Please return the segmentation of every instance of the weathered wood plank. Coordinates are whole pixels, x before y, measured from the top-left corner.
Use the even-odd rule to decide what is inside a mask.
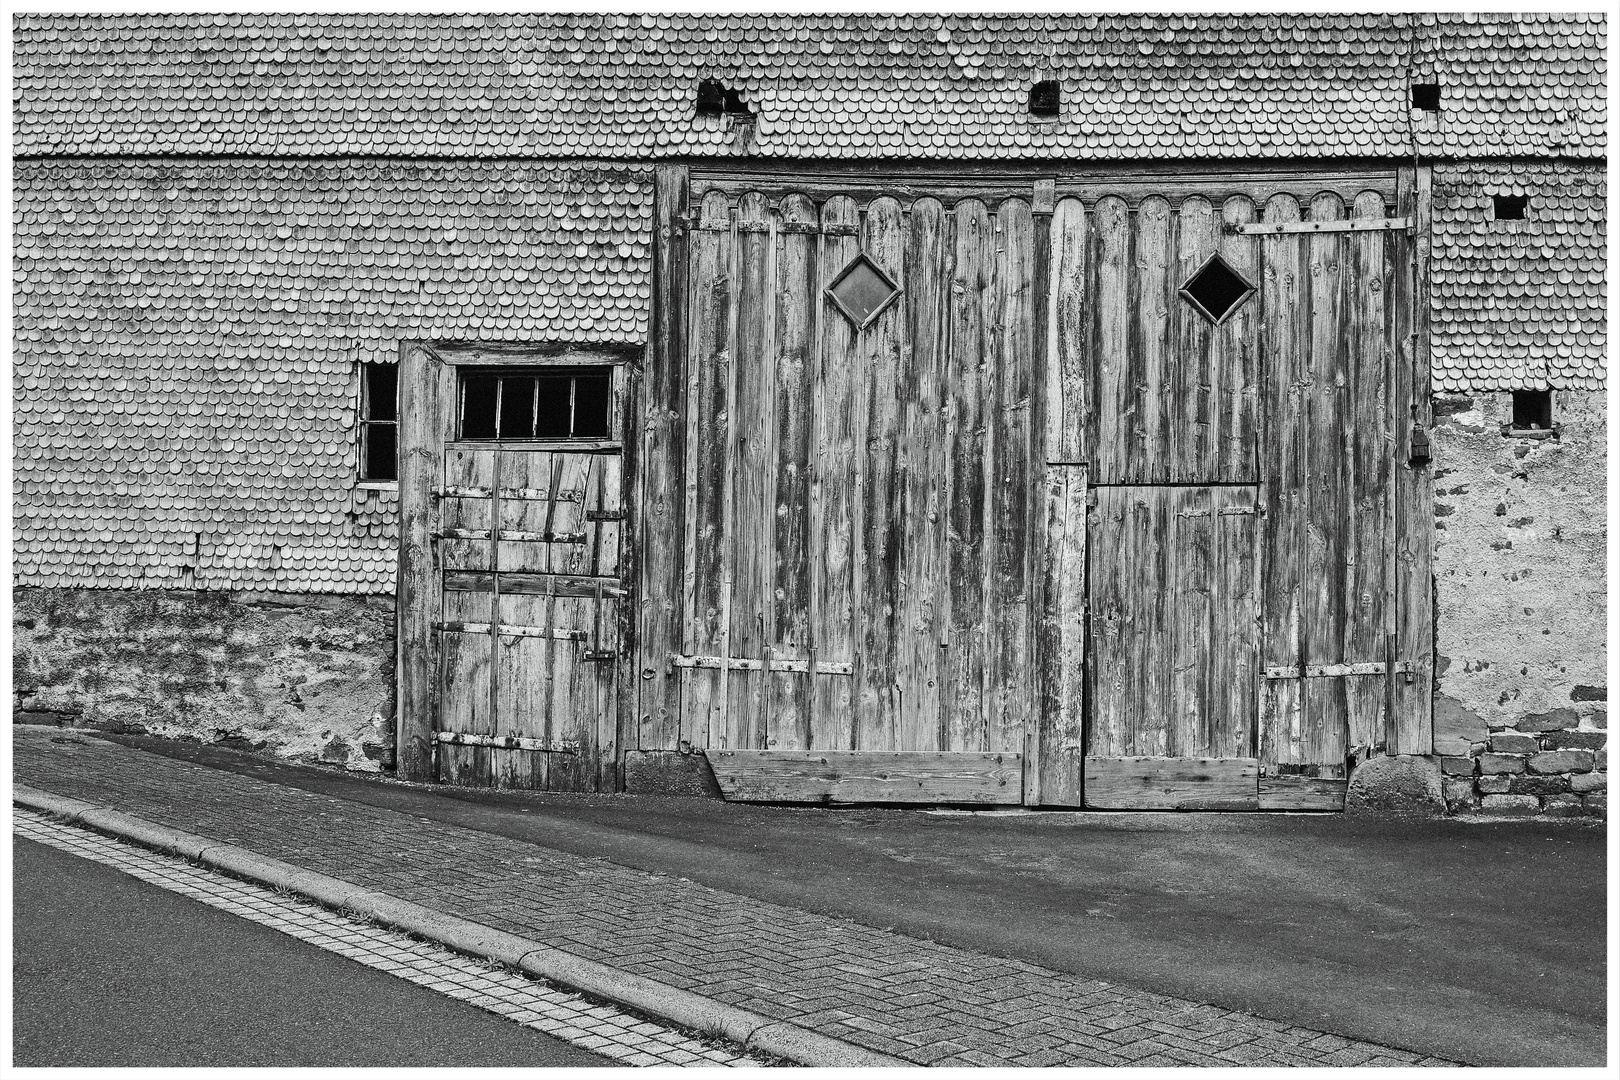
[[[1088,352],[1087,237],[1087,217],[1079,199],[1058,199],[1051,217],[1050,250],[1050,294],[1047,325],[1048,343],[1046,430],[1046,461],[1078,462],[1086,459],[1086,418],[1090,403],[1091,389],[1087,375]]]
[[[489,734],[495,730],[492,690],[493,638],[487,631],[478,633],[439,632],[442,666],[440,674],[442,700],[437,729]],[[492,593],[443,593],[443,623],[489,626],[494,612]]]
[[[1411,462],[1411,433],[1415,424],[1427,432],[1432,425],[1429,342],[1429,275],[1432,223],[1430,166],[1403,171],[1398,212],[1416,218],[1415,235],[1397,250],[1409,251],[1410,267],[1398,260],[1393,277],[1398,286],[1391,307],[1398,321],[1394,339],[1403,349],[1395,362],[1398,375],[1390,409],[1395,428],[1394,586],[1396,657],[1413,665],[1414,671],[1393,681],[1387,736],[1389,753],[1428,754],[1433,752],[1432,699],[1434,633],[1432,560],[1434,529],[1432,464]]]
[[[491,570],[488,531],[491,527],[493,500],[446,497],[439,501],[439,518],[435,532],[439,534],[439,565],[446,570]],[[450,448],[440,451],[446,489],[473,487],[483,488],[494,481],[494,453],[490,450],[470,450]],[[468,538],[459,537],[460,532],[470,534]]]
[[[553,467],[557,456],[550,453],[502,448],[494,481],[496,496],[487,508],[499,515],[498,527],[501,533],[497,556],[500,569],[532,573],[562,572],[567,557],[560,554],[554,566],[551,546],[543,542],[528,542],[509,539],[512,535],[543,537],[566,531],[588,543],[593,538],[563,524],[554,510],[551,492],[559,490],[571,490],[553,486],[556,480]],[[507,494],[514,491],[536,492],[540,497],[514,498]]]
[[[1033,327],[1034,227],[1029,204],[1019,198],[1003,202],[995,218],[1000,251],[992,278],[999,331],[993,334],[992,366],[996,397],[987,418],[993,427],[989,438],[993,480],[989,492],[986,690],[988,708],[987,745],[990,752],[1022,752],[1027,725],[1034,713],[1035,693],[1030,676],[1033,657],[1030,575],[1031,522],[1029,493],[1037,481],[1031,465],[1032,437],[1029,406],[1033,376]]]
[[[770,351],[774,320],[775,288],[770,262],[769,208],[763,196],[747,192],[739,199],[736,278],[735,347],[729,412],[732,419],[730,431],[726,566],[730,583],[728,655],[762,657],[767,629],[774,625],[770,578],[774,565],[772,490],[775,477],[772,412],[775,367]],[[726,748],[765,748],[766,678],[761,672],[723,672],[727,697]]]
[[[1225,598],[1214,588],[1219,568],[1214,563],[1214,542],[1218,519],[1212,512],[1214,491],[1206,487],[1172,488],[1167,524],[1166,578],[1167,651],[1160,660],[1168,669],[1166,708],[1168,752],[1169,756],[1211,756],[1210,733],[1215,723],[1210,675],[1217,656],[1237,644],[1213,638],[1215,609]]]
[[[725,504],[729,434],[728,395],[732,366],[733,283],[731,213],[723,193],[712,193],[703,200],[698,228],[691,232],[690,327],[686,433],[686,512],[683,653],[724,651],[728,629],[723,616],[727,594],[723,566],[727,535]],[[724,738],[726,705],[720,673],[684,672],[680,674],[681,700],[680,742],[694,748],[704,748]]]
[[[1309,280],[1305,252],[1309,240],[1291,234],[1261,239],[1262,267],[1261,293],[1265,346],[1263,473],[1265,506],[1263,558],[1262,659],[1264,666],[1300,665],[1303,661],[1301,625],[1304,583],[1305,473],[1303,392],[1310,374],[1306,365],[1309,338],[1302,330],[1309,317]],[[1259,759],[1264,762],[1294,761],[1302,751],[1303,689],[1295,682],[1267,682],[1263,688]],[[1291,196],[1279,195],[1267,202],[1262,219],[1267,222],[1300,221],[1299,205]]]
[[[884,309],[873,324],[858,335],[855,347],[863,389],[855,407],[865,415],[856,450],[866,471],[859,484],[856,571],[859,588],[857,624],[859,628],[855,681],[855,748],[863,750],[893,750],[897,744],[898,695],[897,646],[894,622],[898,611],[902,526],[898,513],[897,459],[900,419],[900,379],[904,364],[902,353],[908,347],[905,332],[908,318],[904,259],[906,224],[899,203],[882,197],[870,203],[861,223],[861,249],[901,287],[901,299]]]
[[[1337,811],[1344,809],[1348,780],[1341,778],[1337,779],[1296,775],[1273,775],[1268,773],[1258,779],[1258,807],[1263,810],[1314,810]]]
[[[396,629],[399,662],[396,755],[400,777],[421,781],[432,778],[435,752],[430,738],[439,716],[439,645],[431,622],[442,617],[440,576],[432,535],[438,525],[433,493],[442,483],[444,368],[425,347],[407,343],[401,347],[400,368],[399,461],[400,520],[396,594]]]
[[[1092,370],[1089,378],[1095,389],[1092,407],[1085,416],[1093,484],[1114,484],[1130,482],[1130,433],[1139,425],[1135,413],[1139,398],[1131,384],[1130,328],[1134,321],[1131,296],[1133,232],[1130,213],[1123,199],[1107,196],[1097,201],[1090,220],[1088,265],[1094,281],[1089,293],[1092,316]]]
[[[1256,571],[1259,531],[1256,488],[1213,488],[1212,592],[1209,665],[1209,724],[1203,744],[1209,754],[1218,757],[1254,757],[1257,751],[1256,732],[1259,687],[1258,596],[1259,581]]]
[[[548,636],[503,636],[495,657],[496,702],[494,723],[489,730],[531,739],[546,739],[548,735],[548,706],[552,677],[550,666],[555,648],[568,648],[570,643],[552,641],[549,636],[554,631],[572,629],[551,626],[548,596],[500,594],[497,600],[499,619],[503,625],[538,629]]]
[[[1085,805],[1090,808],[1109,809],[1247,810],[1257,809],[1258,761],[1249,758],[1086,757],[1085,766]]]
[[[1222,476],[1220,411],[1214,407],[1216,386],[1223,381],[1220,366],[1226,354],[1214,343],[1220,331],[1179,294],[1179,289],[1219,247],[1219,224],[1208,199],[1192,198],[1182,203],[1172,218],[1173,260],[1167,284],[1170,294],[1165,301],[1170,334],[1165,389],[1155,398],[1164,412],[1168,435],[1167,479],[1188,484],[1206,483]]]
[[[575,755],[560,755],[549,763],[548,789],[559,791],[592,791],[597,784],[596,765],[600,750],[598,725],[611,700],[604,692],[613,665],[582,662],[585,645],[579,642],[552,641],[549,663],[553,681],[547,738],[581,748]],[[589,630],[594,624],[594,602],[566,597],[547,597],[552,627]]]
[[[782,200],[779,220],[790,229],[774,234],[774,411],[773,621],[767,644],[773,657],[808,658],[811,641],[811,579],[810,486],[813,382],[815,373],[815,309],[820,305],[816,238],[808,232],[791,230],[817,224],[817,210],[802,194]],[[814,680],[773,675],[767,690],[768,709],[764,742],[768,748],[808,749]]]
[[[815,310],[819,335],[811,409],[815,420],[816,444],[810,495],[812,555],[810,559],[812,655],[819,660],[852,663],[854,654],[854,572],[852,542],[856,534],[856,495],[862,473],[857,441],[856,388],[860,374],[853,351],[854,335],[847,320],[818,295]],[[814,680],[809,747],[820,749],[851,749],[854,744],[852,685],[849,680]],[[836,195],[821,206],[822,235],[818,238],[819,282],[831,281],[860,250],[854,231],[859,216],[852,200]]]
[[[1134,221],[1136,231],[1129,300],[1131,310],[1128,390],[1135,398],[1130,424],[1125,430],[1123,483],[1169,482],[1176,479],[1171,440],[1174,384],[1169,365],[1172,304],[1179,302],[1171,272],[1172,246],[1170,209],[1164,198],[1150,197],[1142,201]]]
[[[599,594],[616,598],[628,595],[627,591],[614,579],[543,574],[502,572],[497,575],[486,571],[445,571],[443,581],[444,590],[490,592],[495,590],[497,577],[499,582],[499,591],[504,594],[546,595],[553,594],[586,597]]]
[[[1088,719],[1087,756],[1117,757],[1130,750],[1130,701],[1135,691],[1128,644],[1137,634],[1131,579],[1136,545],[1131,542],[1129,489],[1114,487],[1095,490],[1096,505],[1089,515],[1088,547],[1092,553],[1087,584],[1089,600],[1087,666],[1091,689],[1091,713]]]
[[[985,691],[986,609],[986,527],[991,464],[987,414],[993,400],[992,364],[987,341],[987,321],[994,323],[991,267],[995,249],[993,225],[984,204],[976,200],[964,200],[954,207],[948,381],[946,528],[948,569],[946,659],[946,688],[941,696],[943,749],[956,752],[983,751],[988,748]]]
[[[940,641],[948,635],[948,557],[946,549],[946,448],[942,403],[949,391],[948,372],[949,284],[952,276],[949,226],[942,204],[926,197],[912,204],[905,239],[905,331],[910,347],[901,351],[902,368],[897,384],[901,414],[897,452],[896,511],[901,528],[898,613],[892,632],[897,635],[896,672],[899,689],[895,748],[913,751],[942,749],[942,690],[947,668]]]
[[[1022,762],[1019,754],[834,751],[709,751],[707,756],[726,799],[734,801],[852,804],[860,803],[1015,804],[1020,801]]]
[[[1212,425],[1214,437],[1208,441],[1217,456],[1208,478],[1227,482],[1256,483],[1260,482],[1260,422],[1257,416],[1262,395],[1258,340],[1262,306],[1260,297],[1250,297],[1210,336],[1210,356]],[[1226,234],[1223,229],[1218,248],[1221,257],[1248,281],[1260,285],[1260,244],[1248,237]],[[1248,224],[1255,220],[1255,206],[1246,196],[1229,198],[1222,207],[1220,226]]]
[[[1327,233],[1310,235],[1309,387],[1305,395],[1305,564],[1301,630],[1305,663],[1329,664],[1369,658],[1344,656],[1346,612],[1347,545],[1353,497],[1350,492],[1344,438],[1353,417],[1347,398],[1350,382],[1344,329],[1348,318],[1344,303],[1343,262],[1350,238],[1348,234]],[[1313,764],[1345,761],[1348,708],[1344,680],[1315,680],[1305,684],[1303,739],[1294,756],[1278,759],[1285,763]],[[1339,221],[1345,216],[1342,198],[1326,192],[1315,197],[1310,208],[1312,222]]]
[[[1042,610],[1037,641],[1037,677],[1040,693],[1035,725],[1037,748],[1025,782],[1025,801],[1031,805],[1081,806],[1084,742],[1086,546],[1086,471],[1083,465],[1047,465],[1045,470]]]

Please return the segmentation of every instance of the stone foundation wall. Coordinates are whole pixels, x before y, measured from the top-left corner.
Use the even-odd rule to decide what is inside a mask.
[[[14,720],[194,739],[268,751],[280,757],[370,772],[392,767],[394,732],[394,614],[392,597],[342,597],[295,594],[21,588],[13,593],[13,688]]]
[[[1553,391],[1556,437],[1534,438],[1503,433],[1513,410],[1510,392],[1435,397],[1436,637],[1435,751],[1441,762],[1445,803],[1455,812],[1606,814],[1606,417],[1603,393]]]

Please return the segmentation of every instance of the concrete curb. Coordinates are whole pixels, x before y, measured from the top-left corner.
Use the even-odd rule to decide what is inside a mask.
[[[343,908],[466,954],[487,957],[562,986],[578,990],[686,1028],[722,1037],[739,1045],[814,1067],[915,1067],[915,1063],[867,1049],[787,1022],[771,1018],[382,892],[371,890],[238,847],[174,829],[114,809],[13,783],[13,802],[26,808],[58,816],[104,834],[201,863],[212,868],[274,888],[285,888],[329,907]]]

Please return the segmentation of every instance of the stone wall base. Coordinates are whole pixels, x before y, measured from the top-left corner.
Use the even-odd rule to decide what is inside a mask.
[[[267,752],[281,758],[373,772],[392,768],[394,737],[394,615],[392,598],[269,593],[151,590],[21,589],[13,592],[13,700],[15,721],[190,739]]]
[[[705,755],[700,752],[685,753],[674,751],[630,751],[625,754],[623,775],[626,794],[721,797],[720,789]]]

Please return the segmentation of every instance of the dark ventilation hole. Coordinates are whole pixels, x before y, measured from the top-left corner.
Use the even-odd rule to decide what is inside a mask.
[[[1550,390],[1515,390],[1512,394],[1512,428],[1516,430],[1552,430],[1552,403]]]
[[[1418,83],[1411,86],[1411,107],[1422,111],[1435,112],[1440,111],[1440,87],[1438,83]]]
[[[1254,291],[1254,287],[1226,263],[1219,255],[1214,255],[1182,286],[1181,295],[1213,323],[1220,324]]]
[[[700,82],[697,93],[696,113],[700,116],[743,115],[752,115],[737,90],[727,87],[718,80],[707,79]]]
[[[1528,196],[1516,195],[1493,195],[1494,219],[1499,220],[1525,220],[1528,203]]]
[[[1044,119],[1055,119],[1059,117],[1061,105],[1061,86],[1057,80],[1046,80],[1034,83],[1029,93],[1028,110],[1031,116]]]

